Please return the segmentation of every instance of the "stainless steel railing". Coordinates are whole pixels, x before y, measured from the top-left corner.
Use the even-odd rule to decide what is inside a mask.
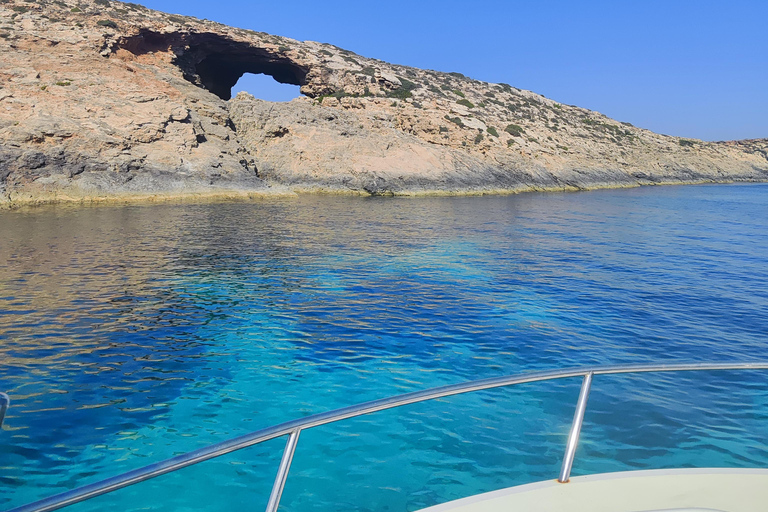
[[[569,480],[582,425],[594,372],[591,371],[584,376],[579,396],[577,403],[571,428],[566,445],[566,448],[560,473],[558,479],[559,483],[567,483]]]
[[[10,399],[8,395],[4,393],[0,392],[0,427],[2,427],[4,419],[10,404]]]
[[[55,510],[105,494],[171,472],[285,435],[289,436],[267,506],[267,512],[276,512],[278,507],[301,431],[311,428],[379,411],[470,392],[534,382],[575,377],[584,377],[566,447],[562,468],[558,480],[562,483],[568,483],[593,377],[598,375],[657,372],[732,370],[768,370],[768,362],[745,362],[740,363],[710,363],[616,366],[544,371],[479,380],[428,389],[367,402],[286,422],[184,454],[12,509],[6,512],[46,512]]]

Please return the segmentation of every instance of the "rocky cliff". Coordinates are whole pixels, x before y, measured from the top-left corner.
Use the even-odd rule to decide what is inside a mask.
[[[513,192],[719,181],[768,180],[768,140],[713,143],[661,135],[504,84],[485,83],[457,74],[416,69],[365,58],[332,45],[299,41],[145,9],[140,5],[102,0],[0,0],[0,203],[11,204],[40,201],[316,191],[391,194]],[[303,97],[286,103],[265,102],[243,93],[230,99],[231,88],[245,72],[269,74],[280,82],[300,85]]]

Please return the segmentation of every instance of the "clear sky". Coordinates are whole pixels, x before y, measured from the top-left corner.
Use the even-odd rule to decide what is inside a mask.
[[[506,83],[545,95],[560,102],[596,110],[621,121],[666,134],[710,140],[768,137],[768,0],[730,0],[554,1],[482,1],[339,1],[335,2],[232,0],[144,0],[146,7],[213,20],[226,24],[306,40],[328,42],[357,53],[393,63],[443,71],[456,71],[480,80]]]

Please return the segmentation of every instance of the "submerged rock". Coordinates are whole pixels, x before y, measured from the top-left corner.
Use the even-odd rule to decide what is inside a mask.
[[[224,26],[218,23],[154,11],[135,4],[99,0],[7,1],[0,9],[0,203],[56,200],[317,191],[387,194],[509,192],[719,181],[768,180],[768,141],[706,142],[656,134],[578,107],[562,105],[534,93],[509,86],[472,80],[457,73],[440,73],[384,63],[324,43],[306,42]],[[281,82],[300,86],[304,97],[285,103],[264,102],[244,93],[230,99],[231,89],[243,73],[266,73]]]

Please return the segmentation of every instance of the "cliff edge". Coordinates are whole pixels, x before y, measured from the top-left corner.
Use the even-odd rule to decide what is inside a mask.
[[[653,184],[768,180],[768,140],[708,142],[661,135],[507,85],[482,82],[457,74],[409,68],[363,57],[329,44],[305,42],[151,10],[139,5],[105,0],[0,0],[0,204],[53,201],[200,195],[238,195],[314,191],[380,194],[481,193],[621,187]],[[230,99],[231,89],[243,73],[265,73],[282,82],[301,86],[302,97],[286,103],[265,102],[243,93]]]

